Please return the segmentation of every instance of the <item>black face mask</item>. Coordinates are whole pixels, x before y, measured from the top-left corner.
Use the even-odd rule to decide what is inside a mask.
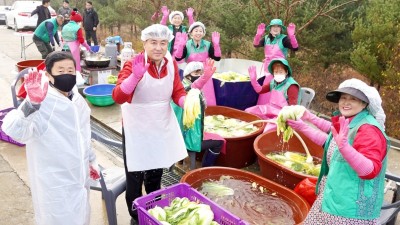
[[[197,80],[200,76],[193,76],[189,75],[188,77],[187,75],[187,79],[189,79],[192,83]]]
[[[54,79],[54,83],[53,86],[59,90],[65,92],[70,92],[75,85],[76,83],[76,75],[68,74],[63,74],[55,76],[54,76],[50,74]]]

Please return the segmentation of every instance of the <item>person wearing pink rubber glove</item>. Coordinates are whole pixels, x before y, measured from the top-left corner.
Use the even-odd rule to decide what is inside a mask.
[[[287,124],[293,128],[294,130],[299,131],[305,135],[311,140],[315,143],[322,146],[326,141],[328,136],[327,134],[330,130],[331,126],[331,122],[324,119],[318,117],[306,109],[304,107],[304,113],[300,120],[296,120],[298,121],[292,120],[287,120]],[[319,129],[316,129],[310,126],[303,121],[307,121],[310,122],[318,128]],[[302,107],[304,106],[299,106]]]
[[[178,52],[174,56],[177,61],[184,60],[187,64],[194,61],[201,62],[206,62],[207,59],[210,58],[216,61],[220,61],[221,57],[221,51],[219,39],[220,36],[218,32],[214,32],[212,36],[214,42],[212,43],[203,39],[206,33],[206,29],[203,23],[199,22],[194,22],[189,28],[189,35],[192,38],[185,43],[183,38],[176,50]],[[205,97],[208,105],[212,106],[216,105],[216,101],[214,85],[211,79],[204,85],[203,90],[204,97]]]
[[[278,117],[279,112],[284,106],[291,105],[296,105],[300,103],[301,98],[299,90],[300,90],[300,86],[297,82],[293,77],[291,67],[286,59],[273,59],[268,67],[269,72],[274,75],[274,79],[264,85],[260,85],[257,80],[256,67],[250,66],[248,70],[249,71],[250,81],[255,91],[259,94],[267,93],[268,100],[265,104],[252,106],[245,109],[246,112],[256,115],[263,119],[274,119]],[[264,130],[264,132],[276,129],[276,124],[268,123]]]
[[[256,66],[250,66],[248,69],[248,71],[250,78],[251,83],[255,91],[258,93],[262,90],[262,86],[258,83],[257,79]]]
[[[154,24],[141,31],[141,39],[145,50],[132,61],[126,62],[118,75],[116,86],[113,90],[112,96],[116,103],[121,104],[121,108],[123,124],[123,154],[127,184],[126,197],[126,204],[133,221],[138,219],[137,211],[132,209],[132,202],[143,194],[142,188],[143,184],[147,194],[161,188],[161,179],[164,168],[169,168],[175,163],[187,157],[187,152],[180,128],[170,102],[172,101],[177,105],[183,105],[186,93],[180,80],[177,62],[171,56],[168,52],[168,44],[173,38],[172,32],[166,26],[159,24]]]
[[[2,126],[2,130],[16,141],[26,144],[26,152],[31,191],[35,216],[35,224],[57,224],[61,225],[78,224],[89,225],[90,216],[89,189],[89,177],[98,177],[96,156],[91,146],[90,109],[86,101],[81,95],[75,85],[76,79],[76,70],[74,58],[69,52],[50,52],[45,61],[46,71],[31,70],[25,77],[25,86],[27,93],[27,97],[18,108],[11,111],[5,116]]]
[[[181,43],[178,47],[177,51],[182,52],[182,54],[175,55],[175,59],[178,61],[183,60],[187,63],[194,61],[205,62],[207,58],[211,58],[216,61],[218,61],[221,59],[220,36],[218,32],[214,32],[212,36],[212,43],[203,39],[206,33],[206,29],[203,23],[199,22],[194,22],[189,28],[188,32],[191,39],[185,43]]]
[[[300,118],[304,121],[309,121],[319,129],[326,133],[330,131],[331,123],[330,121],[324,119],[317,116],[312,113],[307,109],[303,106],[300,106],[305,108],[305,110],[303,116]]]
[[[316,129],[312,127],[305,123],[302,119],[296,120],[292,120],[288,119],[287,122],[288,125],[292,127],[296,131],[301,133],[308,137],[309,139],[318,145],[322,145],[321,146],[326,142],[328,135],[328,134],[318,129]]]
[[[176,34],[174,48],[175,48],[173,53],[173,57],[177,58],[181,58],[183,54],[183,50],[187,42],[188,38],[188,37],[187,33],[185,33],[177,32]]]
[[[63,26],[61,33],[62,37],[62,51],[70,51],[73,56],[76,62],[80,62],[81,61],[80,52],[80,47],[81,45],[85,47],[88,52],[92,52],[91,48],[90,47],[87,43],[84,38],[82,29],[80,25],[82,21],[82,17],[75,7],[71,13],[70,20],[67,24]],[[76,70],[80,72],[81,72],[81,67],[80,63],[76,63]]]
[[[168,25],[168,27],[172,32],[175,37],[178,32],[182,33],[186,33],[187,31],[187,26],[182,25],[184,18],[184,16],[182,12],[178,11],[174,11],[170,12],[167,6],[162,6],[161,11],[163,15],[162,20],[161,18],[160,24],[165,25],[167,25],[167,18],[169,18],[170,25]],[[194,23],[193,15],[194,13],[194,9],[189,7],[186,11],[186,15],[188,16],[189,26]],[[168,51],[173,55],[174,54],[175,42],[175,38],[169,43],[168,47]]]
[[[214,60],[210,59],[207,59],[207,61],[203,63],[200,63],[203,65],[204,70],[198,71],[197,72],[198,77],[197,75],[196,77],[196,71],[190,73],[185,69],[184,74],[185,78],[190,80],[192,82],[191,86],[192,88],[196,88],[201,90],[208,81],[216,71],[216,67],[214,67]],[[201,62],[192,62],[195,63],[199,63]]]
[[[145,63],[144,54],[138,54],[137,56],[132,59],[132,67],[135,68],[130,76],[125,79],[120,85],[121,90],[126,94],[132,94],[137,85],[144,75],[150,65],[148,62],[145,66]]]
[[[259,24],[257,28],[257,32],[255,36],[253,41],[253,45],[255,45],[255,46],[259,44],[263,35],[264,35],[265,31],[265,25],[266,24],[262,23],[260,24]]]
[[[206,102],[202,92],[200,98],[200,102],[201,108],[200,117],[196,118],[193,127],[189,128],[185,128],[183,125],[183,109],[173,104],[173,106],[176,116],[183,132],[182,132],[187,150],[189,151],[189,155],[203,151],[204,153],[202,164],[203,167],[209,166],[213,166],[219,155],[224,147],[226,141],[221,137],[216,135],[212,136],[204,132],[204,128],[203,123],[205,115]],[[194,88],[201,90],[206,83],[211,78],[215,71],[214,60],[208,58],[205,63],[197,62],[191,62],[186,65],[184,72],[184,78],[182,82],[187,92]],[[190,170],[195,169],[195,161],[191,161]],[[190,157],[192,160],[196,157]]]
[[[317,197],[303,224],[379,224],[378,219],[380,214],[384,196],[385,176],[387,164],[387,153],[390,145],[384,129],[385,116],[381,105],[382,101],[376,89],[357,79],[350,79],[341,83],[337,89],[328,93],[326,97],[331,102],[338,103],[338,111],[336,116],[332,117],[332,126],[324,145],[324,154],[316,191]]]
[[[218,56],[221,57],[220,39],[220,34],[217,32],[213,32],[212,35],[212,43],[214,47],[214,55],[218,57]]]
[[[268,66],[272,60],[278,58],[282,58],[286,59],[288,54],[288,50],[297,51],[298,47],[297,41],[294,35],[295,27],[294,23],[290,23],[288,29],[288,35],[282,34],[286,29],[281,19],[272,19],[269,25],[265,28],[264,22],[258,25],[256,34],[253,41],[253,46],[258,48],[259,47],[264,47],[264,72],[266,77],[264,81],[264,85],[271,81],[273,77],[271,75],[268,70]],[[264,94],[260,94],[257,104],[259,105],[267,103],[267,96]],[[269,33],[263,37],[266,29]]]

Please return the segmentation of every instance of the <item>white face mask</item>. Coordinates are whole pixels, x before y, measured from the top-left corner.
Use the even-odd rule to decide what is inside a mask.
[[[284,79],[285,81],[286,75],[287,74],[274,74],[274,80],[279,83],[283,81]]]

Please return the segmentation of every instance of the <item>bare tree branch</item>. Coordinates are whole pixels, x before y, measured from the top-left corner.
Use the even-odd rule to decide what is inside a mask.
[[[336,9],[348,4],[353,3],[360,1],[361,0],[353,0],[346,2],[336,6],[337,7],[334,7],[331,9],[323,13],[330,13],[332,11],[336,10]]]
[[[317,13],[302,26],[295,32],[298,34],[304,29],[308,26],[317,18],[321,15],[323,11],[328,5],[329,4],[333,1],[331,0],[329,0],[324,3],[324,4]]]
[[[326,9],[332,2],[332,0],[327,0],[323,5],[319,11],[310,19],[295,32],[298,34],[304,29],[308,26],[317,18],[321,16],[327,16],[327,14],[335,10],[348,4],[353,3],[360,1],[361,0],[352,0],[345,2],[330,9],[326,10]],[[325,10],[327,11],[324,11]]]
[[[264,12],[263,14],[261,7],[258,2],[257,0],[254,0],[254,2],[257,8],[259,9],[260,13],[262,16],[265,22],[266,20],[267,22],[267,17],[266,19]]]

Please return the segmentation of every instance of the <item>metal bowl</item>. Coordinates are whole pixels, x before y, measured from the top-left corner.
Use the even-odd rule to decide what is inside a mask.
[[[86,66],[91,67],[108,67],[110,63],[110,59],[109,58],[105,58],[103,57],[99,59],[95,58],[85,58],[84,61],[86,65]]]

